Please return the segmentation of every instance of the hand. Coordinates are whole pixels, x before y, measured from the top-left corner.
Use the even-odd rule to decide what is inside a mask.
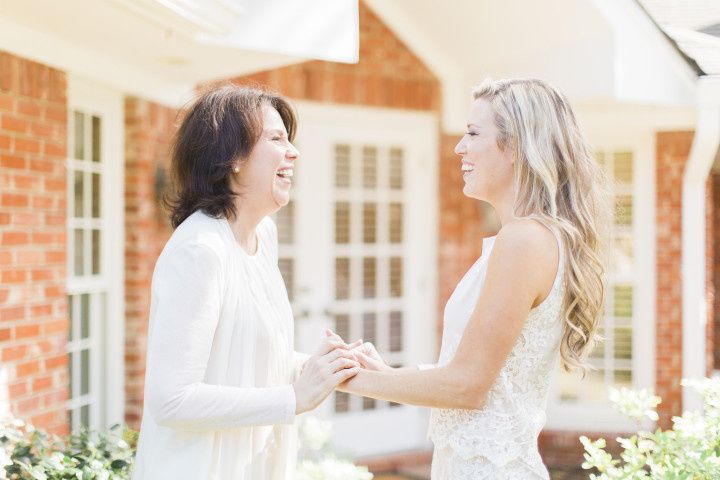
[[[363,342],[362,340],[358,340],[347,346],[355,355],[356,359],[364,369],[378,371],[390,371],[394,369],[387,364],[377,351],[374,345],[370,342]],[[343,343],[343,339],[338,335],[330,330],[326,330],[326,334],[328,337]]]
[[[322,342],[317,354],[312,356],[306,361],[298,378],[293,384],[296,398],[296,414],[300,414],[315,408],[334,390],[336,386],[357,374],[360,367],[354,355],[344,342],[340,342],[329,336]]]
[[[352,350],[357,360],[364,369],[378,371],[391,371],[394,369],[387,364],[377,351],[374,345],[370,342],[365,342]]]

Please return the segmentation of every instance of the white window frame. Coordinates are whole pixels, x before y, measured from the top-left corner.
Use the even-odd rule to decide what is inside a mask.
[[[315,347],[325,328],[333,328],[332,308],[334,304],[334,260],[338,251],[334,243],[334,167],[330,162],[325,169],[304,166],[322,151],[330,155],[330,149],[337,143],[355,146],[368,144],[383,148],[398,146],[404,150],[405,175],[417,175],[417,181],[406,182],[402,190],[406,200],[403,219],[404,257],[426,259],[426,262],[405,262],[403,266],[403,294],[407,299],[403,330],[403,364],[408,365],[434,362],[436,358],[437,293],[438,124],[436,116],[425,112],[414,112],[354,106],[322,105],[309,102],[296,102],[301,120],[299,126],[300,156],[296,173],[299,181],[292,194],[296,199],[296,245],[299,254],[296,258],[296,296],[294,304],[297,313],[296,322],[302,323],[296,343],[301,350]],[[319,417],[332,420],[334,427],[332,444],[337,448],[359,456],[382,454],[397,449],[429,448],[426,433],[429,411],[425,408],[406,406],[334,414],[334,398],[333,394],[315,411]],[[372,415],[374,425],[381,430],[370,438],[367,433],[351,442],[347,432],[355,430],[367,419],[367,415]],[[329,199],[313,210],[302,205],[303,199],[316,195]],[[318,250],[317,239],[327,239],[328,248],[310,256],[304,245],[314,246]],[[375,249],[380,257],[395,251],[392,246]],[[412,170],[407,158],[418,160],[418,170]],[[341,246],[342,251],[356,255],[358,251],[350,252],[353,246]],[[359,219],[351,220],[351,229],[359,229]],[[413,235],[413,229],[420,229],[429,235]],[[405,440],[401,445],[398,441],[399,431]],[[319,276],[313,272],[327,272]]]
[[[92,399],[99,407],[90,420],[90,429],[103,429],[115,424],[124,422],[125,376],[124,363],[125,337],[124,324],[124,160],[124,99],[122,93],[108,88],[76,75],[68,75],[68,148],[66,164],[69,178],[68,186],[67,229],[68,234],[67,283],[67,295],[98,292],[105,292],[105,324],[101,326],[99,334],[90,341],[75,342],[91,347],[91,387],[98,396]],[[74,277],[73,228],[89,222],[85,218],[79,221],[73,218],[71,167],[73,163],[73,116],[75,109],[90,115],[99,115],[102,120],[101,151],[101,216],[99,220],[94,220],[101,230],[101,275],[94,277]],[[67,409],[73,407],[76,402],[69,398]]]
[[[655,387],[656,343],[655,335],[656,311],[656,241],[655,132],[629,127],[621,129],[600,121],[595,125],[590,121],[584,131],[594,151],[614,152],[619,151],[629,151],[633,153],[633,240],[635,263],[637,274],[633,294],[632,387],[636,389]],[[556,381],[553,381],[548,401],[546,430],[609,432],[637,431],[637,424],[613,409],[609,401],[604,405],[560,402]],[[653,424],[648,421],[643,424],[643,428],[651,428]]]

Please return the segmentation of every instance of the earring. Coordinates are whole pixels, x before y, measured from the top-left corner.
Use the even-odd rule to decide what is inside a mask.
[[[240,168],[237,166],[236,165],[233,169],[234,174],[235,173],[239,173],[240,172]]]

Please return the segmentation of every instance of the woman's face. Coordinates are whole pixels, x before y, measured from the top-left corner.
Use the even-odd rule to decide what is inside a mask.
[[[514,161],[499,148],[497,141],[499,133],[494,121],[494,114],[490,102],[481,98],[472,102],[467,124],[467,131],[455,148],[454,152],[462,157],[461,169],[463,173],[464,184],[463,193],[469,197],[494,203],[497,199],[505,198],[507,193],[512,190]]]
[[[242,196],[243,202],[252,203],[254,207],[266,214],[274,213],[289,202],[295,160],[299,157],[299,153],[289,140],[286,128],[277,110],[268,104],[262,107],[262,120],[263,130],[248,158],[238,164],[240,171],[234,175],[237,190]]]

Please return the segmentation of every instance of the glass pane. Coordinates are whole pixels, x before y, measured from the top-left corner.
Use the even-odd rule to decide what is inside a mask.
[[[376,243],[377,237],[376,227],[377,209],[377,205],[374,203],[363,203],[363,243]]]
[[[80,302],[81,338],[84,339],[89,338],[90,334],[90,294],[82,294],[80,298]]]
[[[390,159],[389,166],[390,170],[389,175],[389,185],[391,189],[403,189],[403,150],[399,148],[392,148],[390,151]]]
[[[80,276],[84,275],[84,237],[82,229],[74,229],[74,272],[75,276]]]
[[[92,120],[92,162],[100,162],[101,158],[101,121],[99,117],[93,115]]]
[[[291,258],[280,258],[278,262],[279,269],[283,278],[287,292],[289,300],[292,302],[294,299],[294,260]]]
[[[377,293],[376,284],[376,258],[363,258],[363,298],[375,298]]]
[[[101,245],[100,230],[96,229],[92,229],[92,274],[96,275],[100,274],[101,256]]]
[[[633,308],[633,287],[630,285],[614,285],[613,289],[614,295],[614,316],[621,318],[632,318]]]
[[[75,430],[74,419],[75,419],[75,415],[73,410],[68,410],[67,415],[68,419],[67,417],[68,426],[69,425],[71,430]]]
[[[391,352],[397,352],[402,350],[403,346],[403,313],[400,311],[394,311],[390,313],[389,348]]]
[[[91,191],[92,211],[92,218],[100,218],[101,212],[101,191],[100,174],[96,173],[92,173]]]
[[[376,343],[376,319],[377,317],[375,312],[367,312],[363,314],[363,330],[362,339],[366,342]]]
[[[335,207],[335,244],[346,244],[350,242],[350,204],[347,202],[336,202]]]
[[[335,322],[335,332],[347,342],[351,341],[350,340],[350,319],[348,314],[339,314],[334,316]]]
[[[81,171],[74,171],[73,193],[74,209],[74,217],[80,218],[84,216],[84,173]]]
[[[614,359],[632,359],[632,327],[614,327]]]
[[[281,244],[292,244],[294,241],[294,201],[290,200],[287,205],[278,211],[277,218],[278,242]]]
[[[403,239],[403,205],[400,203],[391,203],[389,206],[389,219],[390,243],[402,243]]]
[[[75,111],[74,114],[74,158],[80,160],[84,160],[84,132],[85,128],[84,123],[84,116],[81,112]]]
[[[90,405],[86,405],[82,407],[81,408],[80,418],[81,422],[81,426],[88,427],[90,427]]]
[[[350,187],[350,147],[347,145],[335,145],[335,187]]]
[[[90,353],[88,349],[81,350],[81,362],[80,366],[81,372],[81,385],[80,394],[85,395],[89,394],[90,388]]]
[[[350,262],[349,258],[336,258],[335,263],[335,298],[339,300],[342,299],[348,299],[350,295]]]
[[[390,296],[396,298],[402,296],[403,292],[402,286],[403,284],[403,261],[401,257],[390,257]]]
[[[615,214],[615,224],[619,226],[632,226],[633,214],[632,196],[628,195],[616,195],[615,198],[616,209]]]
[[[76,394],[73,387],[73,377],[74,379],[73,372],[73,353],[71,352],[67,354],[68,360],[68,367],[69,389],[69,398],[72,399]]]
[[[362,163],[363,187],[368,188],[376,188],[377,182],[377,149],[374,147],[367,146],[363,148],[363,161]]]
[[[342,392],[335,392],[335,413],[342,413],[350,411],[350,398],[348,393]]]
[[[622,184],[631,185],[633,180],[633,157],[632,152],[615,152],[613,165],[614,165],[613,172],[616,182]]]
[[[615,386],[619,388],[621,387],[632,388],[632,372],[628,370],[616,370],[614,373],[614,380]]]
[[[376,400],[372,398],[367,397],[363,397],[363,401],[362,408],[364,410],[372,410],[376,409]]]

